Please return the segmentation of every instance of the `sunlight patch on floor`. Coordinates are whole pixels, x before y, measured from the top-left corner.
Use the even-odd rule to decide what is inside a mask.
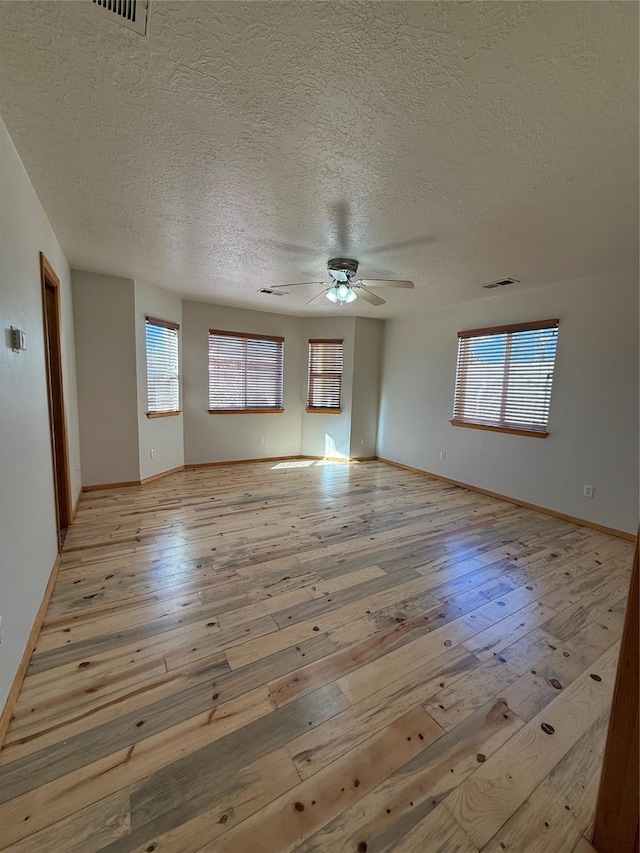
[[[298,460],[284,461],[277,463],[271,467],[271,470],[276,470],[302,468],[335,465],[354,464],[358,464],[358,460],[352,460],[348,458],[327,458],[318,460]]]
[[[271,470],[285,469],[300,468],[304,468],[312,466],[315,464],[313,460],[295,460],[293,461],[285,461],[277,463],[272,466]]]

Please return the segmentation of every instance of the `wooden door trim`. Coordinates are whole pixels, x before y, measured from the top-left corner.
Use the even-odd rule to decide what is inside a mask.
[[[73,501],[71,491],[66,412],[64,397],[64,383],[62,367],[62,348],[60,290],[60,281],[49,261],[44,254],[40,251],[40,263],[43,309],[43,329],[45,349],[45,367],[47,382],[50,433],[54,479],[54,494],[57,524],[58,550],[62,545],[60,531],[71,524],[73,512]],[[50,330],[47,314],[47,289],[52,291],[55,303],[56,328]],[[51,376],[51,363],[48,350],[51,336],[55,338],[60,357],[55,368],[56,376]],[[53,401],[54,382],[57,387],[60,405],[60,416],[56,417]],[[60,437],[61,463],[62,470],[59,470],[54,433],[54,427]],[[59,500],[57,476],[62,480],[62,501]]]
[[[639,820],[639,689],[639,568],[638,538],[636,544],[630,590],[621,643],[608,732],[596,810],[593,846],[598,853],[633,853],[638,850]]]

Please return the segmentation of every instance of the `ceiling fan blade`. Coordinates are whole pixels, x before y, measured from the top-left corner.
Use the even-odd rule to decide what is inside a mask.
[[[310,304],[320,297],[327,293],[331,288],[330,287],[326,288],[317,294],[309,300],[308,300],[306,304]]]
[[[425,234],[425,236],[417,237],[395,242],[368,248],[361,253],[366,256],[375,254],[400,250],[431,243],[435,239]]]
[[[368,290],[360,284],[356,285],[354,284],[352,287],[359,297],[375,306],[386,304],[386,301],[377,295]]]
[[[403,280],[375,280],[365,279],[358,282],[364,286],[385,287],[391,287],[413,289],[415,284],[411,281]]]
[[[349,203],[343,199],[337,203],[331,211],[335,229],[334,235],[332,235],[332,239],[339,253],[343,253],[348,252],[349,244]]]
[[[305,282],[270,286],[270,289],[287,288],[294,286],[320,286],[326,284],[326,282],[315,281],[317,282]]]
[[[265,246],[266,246],[270,249],[274,249],[278,251],[283,251],[296,254],[305,254],[307,257],[317,251],[317,249],[284,242],[270,241],[263,241]]]

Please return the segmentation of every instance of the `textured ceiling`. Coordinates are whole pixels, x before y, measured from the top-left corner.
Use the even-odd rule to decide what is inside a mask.
[[[149,281],[191,298],[293,313],[355,313],[368,316],[393,316],[487,296],[480,284],[512,275],[528,287],[638,263],[638,5],[630,2],[381,2],[151,2],[149,36],[143,37],[104,16],[89,0],[0,2],[0,108],[33,183],[72,266]],[[255,292],[262,286],[323,278],[327,259],[339,253],[359,258],[362,276],[413,278],[416,291],[388,291],[389,304],[377,310],[359,300],[347,308],[323,301],[306,309],[306,287],[278,299]],[[514,287],[489,292],[496,299]]]

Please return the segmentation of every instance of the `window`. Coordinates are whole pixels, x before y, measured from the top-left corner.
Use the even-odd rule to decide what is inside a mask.
[[[148,398],[147,417],[161,417],[179,414],[179,388],[178,337],[179,325],[168,321],[147,317],[146,323],[147,394]]]
[[[499,430],[546,438],[558,332],[558,319],[537,322],[459,332],[457,368],[453,418],[452,425]]]
[[[284,337],[259,336],[238,332],[209,330],[209,412],[221,414],[244,413],[277,413],[283,411],[283,385]]]
[[[343,369],[343,340],[309,340],[308,387],[308,412],[337,414],[341,412],[341,385]]]

